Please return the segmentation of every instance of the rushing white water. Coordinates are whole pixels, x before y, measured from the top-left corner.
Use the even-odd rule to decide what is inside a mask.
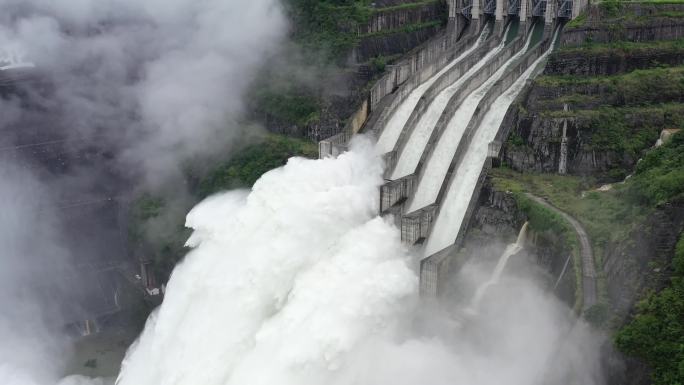
[[[425,248],[425,255],[429,256],[453,244],[463,221],[470,199],[476,187],[482,168],[487,157],[489,144],[495,137],[509,106],[522,90],[526,82],[554,48],[558,31],[556,31],[549,49],[540,56],[516,81],[509,89],[496,99],[483,119],[462,161],[458,166],[449,186],[445,197]]]
[[[467,329],[445,329],[446,320],[417,305],[418,277],[393,225],[376,216],[378,187],[382,182],[380,160],[369,141],[353,143],[351,151],[333,159],[315,160],[291,159],[285,167],[265,174],[250,192],[230,192],[210,198],[198,206],[188,215],[188,224],[196,230],[189,242],[195,248],[174,271],[161,309],[151,317],[140,339],[129,351],[118,380],[118,385],[232,385],[324,385],[383,384],[488,385],[505,383],[512,385],[561,385],[569,375],[580,383],[594,385],[592,364],[598,350],[586,330],[569,340],[566,333],[573,320],[560,302],[525,280],[504,291],[492,293],[481,307],[488,316],[475,319]],[[429,337],[417,333],[411,326],[416,315],[433,319]],[[559,341],[568,341],[570,354],[557,354]],[[565,365],[553,365],[560,359]]]
[[[0,70],[6,70],[22,68],[32,68],[36,66],[25,59],[25,54],[21,53],[21,50],[17,49],[0,49]]]
[[[419,101],[426,91],[444,74],[468,56],[472,52],[481,45],[488,35],[488,30],[486,27],[474,44],[455,59],[434,75],[411,92],[407,98],[402,102],[392,115],[381,133],[376,145],[378,149],[381,153],[386,153],[393,150],[403,129]]]
[[[476,312],[483,297],[491,286],[495,285],[499,282],[510,257],[518,253],[523,249],[525,238],[527,233],[528,223],[526,222],[522,227],[517,238],[516,242],[508,245],[507,246],[499,259],[492,274],[491,278],[478,287],[476,291],[470,306],[470,312]]]
[[[437,95],[430,104],[427,110],[421,117],[410,136],[404,148],[400,154],[395,167],[391,175],[391,179],[397,179],[408,175],[414,172],[429,139],[434,129],[449,101],[463,86],[472,77],[493,57],[503,49],[505,45],[505,36],[501,43],[493,50],[489,52],[455,82]]]
[[[168,286],[165,301],[158,313],[151,317],[139,341],[127,355],[118,381],[119,385],[157,384],[161,385],[278,384],[302,383],[304,378],[322,376],[341,367],[352,353],[368,339],[391,335],[410,307],[406,304],[416,299],[418,280],[394,226],[377,215],[377,190],[382,181],[382,166],[368,139],[336,159],[310,160],[292,158],[284,168],[269,172],[258,181],[251,192],[231,192],[208,199],[188,215],[187,224],[195,230],[188,244],[195,248],[175,270]]]
[[[470,94],[459,107],[445,129],[423,168],[424,172],[408,208],[408,212],[418,210],[435,202],[444,179],[463,135],[478,105],[482,99],[491,88],[505,73],[508,67],[522,56],[527,50],[531,41],[532,34],[529,34],[523,49],[510,58],[488,79],[477,89]],[[506,41],[504,37],[502,44]]]

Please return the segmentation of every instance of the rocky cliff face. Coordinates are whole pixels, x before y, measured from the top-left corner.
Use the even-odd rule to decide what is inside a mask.
[[[512,123],[511,136],[504,147],[503,160],[515,170],[534,172],[559,172],[564,128],[567,145],[567,173],[574,175],[593,175],[604,181],[619,181],[629,174],[642,154],[655,143],[661,130],[679,126],[684,108],[684,90],[675,85],[679,82],[679,72],[684,61],[684,45],[681,40],[661,40],[680,38],[679,28],[684,25],[684,5],[638,5],[628,4],[616,10],[607,10],[599,6],[591,7],[584,21],[573,21],[563,34],[561,48],[551,56],[543,75],[537,79],[524,102],[512,107],[517,110],[517,117]],[[666,26],[671,26],[675,32],[665,33]],[[663,33],[650,33],[657,28]]]
[[[614,41],[631,41],[635,42],[661,40],[671,40],[680,38],[684,36],[684,20],[681,19],[680,14],[684,9],[684,5],[678,4],[616,3],[590,7],[586,15],[576,21],[572,22],[561,38],[561,45],[566,46],[575,46],[587,43],[604,43]]]
[[[597,113],[593,114],[558,117],[541,112],[520,114],[513,130],[514,139],[507,142],[504,147],[503,158],[506,164],[517,170],[529,172],[558,173],[561,156],[561,143],[563,139],[563,126],[567,122],[566,136],[568,148],[567,157],[567,173],[573,175],[596,176],[600,181],[607,182],[619,181],[629,174],[640,157],[641,151],[653,145],[657,139],[659,131],[675,123],[671,119],[671,110],[648,109],[627,111],[622,115],[626,121],[623,127],[625,134],[636,137],[644,135],[648,140],[644,148],[636,152],[627,151],[623,148],[596,143],[604,133],[601,127],[596,125],[597,120],[610,118]]]
[[[567,174],[585,177],[580,180],[592,182],[590,189],[594,189],[602,183],[620,181],[633,172],[638,161],[655,143],[662,129],[684,127],[684,91],[679,73],[684,70],[684,6],[673,4],[614,4],[605,2],[591,8],[586,16],[569,24],[561,39],[562,45],[550,58],[544,73],[534,81],[529,92],[521,102],[511,107],[510,136],[503,147],[501,158],[504,165],[523,173],[559,174],[562,154],[567,154]],[[601,306],[609,305],[609,328],[617,328],[633,316],[636,303],[651,291],[662,289],[669,281],[675,245],[684,227],[684,200],[680,198],[671,203],[646,210],[635,217],[613,218],[614,223],[632,223],[615,236],[594,244],[601,297]],[[603,363],[609,384],[645,385],[651,383],[649,368],[634,358],[618,357],[608,341]],[[482,201],[471,224],[474,236],[484,232],[493,237],[504,222],[511,228],[519,214],[511,203],[503,211],[494,204],[496,193],[482,192],[488,198]],[[552,248],[545,251],[543,240],[535,242],[539,262],[556,270],[554,256],[564,251]],[[617,191],[616,205],[634,204]],[[577,219],[592,226],[594,212]],[[561,151],[562,143],[567,143],[567,152]],[[540,184],[543,178],[533,176]]]
[[[469,224],[464,243],[465,249],[480,250],[492,245],[493,241],[504,244],[515,242],[519,231],[527,220],[527,216],[520,210],[515,195],[509,192],[497,190],[489,177],[483,185],[478,205]],[[553,290],[559,298],[571,307],[575,304],[576,285],[574,267],[570,262],[564,272],[564,268],[572,252],[557,235],[551,232],[540,232],[530,231],[530,240],[526,245],[525,254],[533,258],[546,274],[545,278],[549,286],[549,290]]]
[[[392,57],[405,53],[426,41],[436,34],[446,24],[447,14],[446,4],[442,1],[418,2],[409,0],[400,2],[396,1],[391,5],[384,5],[375,4],[375,10],[366,26],[359,30],[359,34],[362,38],[359,44],[354,50],[353,56],[356,63],[364,63],[371,59],[378,57]]]
[[[674,66],[684,64],[684,47],[668,47],[666,48],[648,48],[631,51],[613,49],[602,51],[562,50],[552,55],[544,71],[544,75],[567,75],[586,76],[611,75],[629,72],[639,69],[645,69],[657,66]]]
[[[444,16],[445,8],[446,4],[439,1],[431,1],[433,2],[418,3],[414,6],[408,7],[406,5],[398,4],[379,6],[376,2],[376,7],[381,10],[374,13],[366,27],[358,32],[362,34],[378,33],[388,31],[396,30],[414,25],[430,23],[437,21],[441,22]]]
[[[672,272],[670,267],[678,237],[684,228],[684,199],[664,205],[656,209],[653,213],[648,216],[641,226],[630,234],[629,241],[620,244],[612,245],[607,248],[608,252],[604,260],[604,270],[606,278],[608,296],[615,312],[623,317],[627,315],[634,305],[636,301],[643,297],[648,290],[659,290],[665,285]]]

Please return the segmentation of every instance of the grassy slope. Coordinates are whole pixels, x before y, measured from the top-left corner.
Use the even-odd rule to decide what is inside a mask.
[[[547,198],[551,203],[572,215],[583,224],[589,233],[598,258],[596,266],[601,266],[600,255],[609,242],[626,242],[631,231],[637,230],[647,214],[662,203],[682,198],[684,194],[684,132],[679,132],[665,145],[648,152],[636,169],[634,176],[625,183],[616,185],[611,191],[594,191],[594,180],[587,178],[541,174],[520,174],[505,168],[495,169],[490,173],[497,189],[518,193],[526,191]],[[654,369],[653,378],[655,385],[684,384],[684,237],[679,242],[671,270],[675,272],[670,285],[659,293],[652,293],[638,305],[636,315],[630,323],[619,331],[616,337],[617,347],[625,353],[642,359]],[[524,211],[527,203],[523,202],[522,206]],[[547,228],[555,228],[547,223]]]

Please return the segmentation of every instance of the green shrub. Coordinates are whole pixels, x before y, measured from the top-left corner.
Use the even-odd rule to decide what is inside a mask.
[[[617,347],[626,354],[642,359],[653,369],[652,375],[653,385],[665,385],[684,384],[684,237],[680,235],[673,263],[675,273],[671,280],[671,285],[658,293],[653,293],[637,305],[637,313],[631,322],[622,328],[617,334],[615,340]]]
[[[525,145],[525,141],[520,135],[515,132],[512,132],[509,137],[508,139],[508,143],[513,146],[516,147],[524,146]]]
[[[684,132],[675,133],[670,141],[664,145],[647,153],[637,165],[635,175],[630,181],[630,193],[640,202],[653,205],[666,202],[684,194]]]
[[[378,56],[370,60],[370,66],[373,72],[376,73],[381,73],[385,71],[387,62],[386,63],[386,58],[382,56]]]
[[[200,182],[198,196],[202,198],[219,191],[237,188],[251,187],[262,175],[270,170],[284,165],[288,159],[294,156],[317,157],[317,148],[315,144],[309,141],[278,135],[269,135],[263,142],[248,147],[241,151],[225,163],[220,165]]]
[[[294,37],[300,44],[315,51],[329,53],[329,59],[334,60],[338,59],[352,48],[359,40],[358,30],[360,26],[365,25],[369,20],[373,11],[368,0],[286,0],[285,5],[295,26]]]
[[[314,142],[273,134],[267,136],[262,142],[249,146],[238,152],[227,161],[219,165],[199,182],[199,186],[194,192],[190,202],[186,202],[188,207],[179,207],[167,205],[165,201],[149,194],[144,194],[133,203],[129,227],[132,242],[137,253],[141,253],[154,262],[153,268],[162,281],[169,275],[175,266],[188,251],[184,244],[192,232],[185,227],[185,215],[192,206],[208,195],[228,189],[251,187],[258,178],[269,170],[281,166],[292,156],[300,156],[313,157],[317,156],[317,148]]]
[[[275,88],[267,85],[262,88],[257,88],[252,95],[253,102],[256,106],[255,110],[268,116],[282,123],[303,126],[318,121],[320,108],[319,101],[314,95],[302,90],[297,90],[292,87],[281,89]]]

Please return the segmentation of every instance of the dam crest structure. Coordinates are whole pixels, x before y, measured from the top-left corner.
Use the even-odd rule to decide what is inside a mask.
[[[584,0],[449,0],[449,25],[444,31],[397,63],[388,67],[386,74],[375,83],[366,99],[341,132],[318,143],[320,158],[333,157],[347,150],[349,141],[354,134],[363,133],[377,138],[376,149],[383,154],[386,168],[379,194],[380,215],[392,217],[400,230],[402,242],[415,249],[420,257],[420,291],[422,297],[436,297],[443,291],[448,276],[464,262],[458,255],[471,217],[477,205],[481,188],[487,173],[498,159],[514,118],[508,107],[523,96],[533,78],[543,69],[546,59],[554,48],[563,24],[578,15],[588,5]]]

